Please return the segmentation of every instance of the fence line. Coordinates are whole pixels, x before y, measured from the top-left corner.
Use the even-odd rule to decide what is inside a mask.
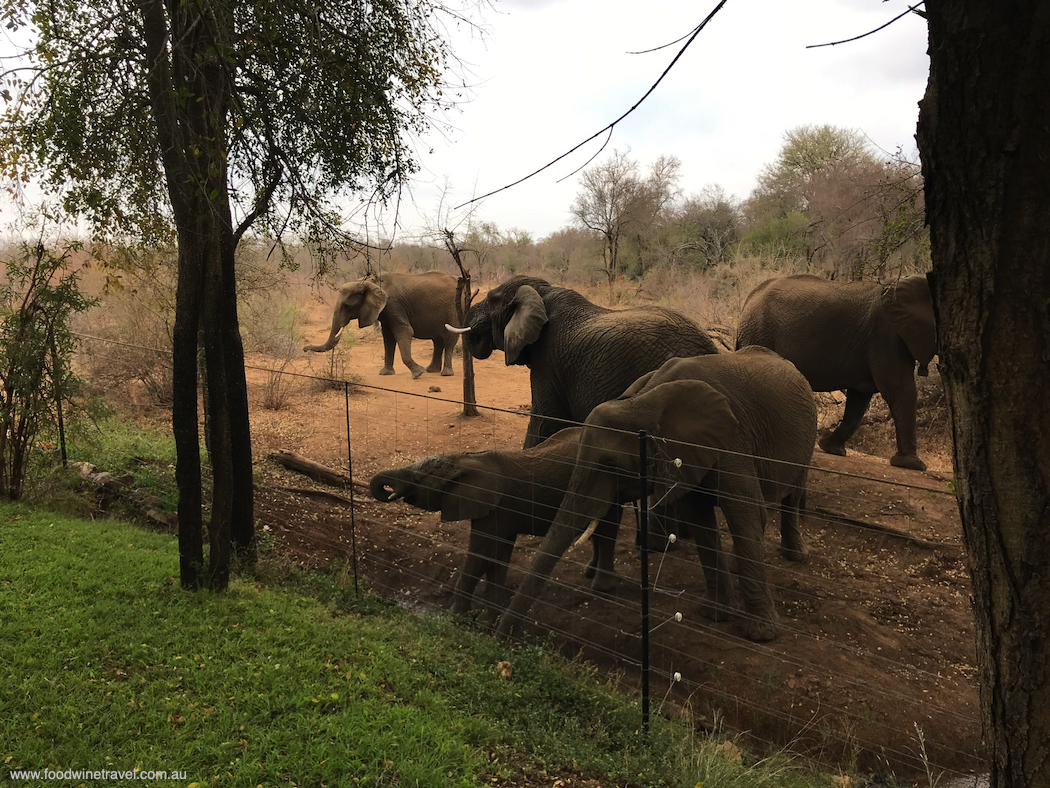
[[[694,612],[682,622],[665,614],[666,600],[661,599],[654,610],[649,609],[648,594],[674,594],[670,586],[661,586],[661,575],[669,576],[687,565],[696,573],[696,560],[660,551],[654,579],[649,583],[648,519],[655,515],[644,509],[636,513],[643,541],[642,552],[639,558],[642,575],[638,591],[643,601],[639,632],[627,632],[605,621],[591,619],[591,625],[606,630],[608,639],[587,641],[588,651],[634,670],[640,670],[643,677],[642,704],[643,727],[648,728],[650,711],[650,678],[658,678],[667,683],[667,692],[657,708],[658,714],[672,693],[679,703],[684,692],[688,704],[698,691],[726,703],[753,707],[753,711],[788,724],[797,722],[798,718],[771,704],[748,700],[704,677],[703,673],[721,674],[724,670],[712,659],[706,660],[682,650],[663,636],[672,628],[695,634],[698,639],[727,638],[727,634],[712,623],[701,621]],[[388,554],[372,553],[366,548],[358,555],[358,527],[391,529],[447,550],[457,572],[468,552],[462,545],[436,539],[398,523],[400,519],[396,511],[407,511],[406,504],[397,504],[397,510],[378,518],[365,515],[370,507],[387,506],[370,501],[358,501],[352,483],[349,492],[350,523],[349,546],[338,533],[328,546],[338,548],[350,559],[356,591],[360,590],[359,572],[365,566],[410,578],[416,583],[440,587],[449,585],[449,579],[440,580],[409,564],[408,559],[417,559],[419,554],[409,547],[387,546]],[[913,703],[910,697],[889,687],[878,686],[839,668],[790,655],[772,644],[760,644],[732,637],[733,646],[754,655],[756,659],[775,659],[807,673],[820,674],[842,684],[855,686],[864,693],[886,697],[906,708]],[[428,416],[426,432],[430,434],[429,411],[432,402],[446,408],[464,405],[462,401],[350,382],[342,380],[345,409],[346,462],[349,476],[353,477],[355,462],[352,429],[360,415],[351,413],[351,388],[381,397],[394,396],[393,409],[396,415],[399,398],[405,396],[424,401]],[[912,673],[932,684],[942,677],[919,666],[903,665],[889,656],[880,654],[869,644],[840,642],[782,622],[781,637],[806,638],[834,644],[846,663],[851,659],[883,664],[892,669]],[[555,613],[560,620],[575,621],[580,614],[578,605],[572,602],[561,605],[550,591],[562,594],[587,595],[603,604],[624,611],[637,609],[633,599],[619,595],[611,600],[581,588],[579,582],[552,576],[534,607]],[[950,490],[828,469],[807,465],[811,487],[815,474],[825,474],[861,482],[891,486],[911,496],[950,495]],[[814,604],[833,598],[794,588],[795,578],[811,577],[800,568],[780,566],[777,572],[786,579],[778,583],[769,580],[769,587],[775,598],[785,598],[789,594]],[[815,522],[826,529],[834,525],[848,529],[879,526],[897,537],[907,535],[877,522],[865,524],[834,519],[834,513],[815,513],[811,510],[804,513],[810,531]],[[542,628],[577,643],[581,639],[573,624],[555,624],[552,615],[540,616],[535,609],[528,618],[541,622]],[[691,670],[677,678],[673,669],[651,664],[650,645],[655,645],[670,663],[699,665],[700,675]],[[674,595],[675,604],[683,608],[687,603],[694,610],[703,598],[703,585],[696,589],[684,588]],[[900,747],[877,742],[863,742],[865,746],[884,751],[903,762],[915,760],[915,753]],[[926,703],[924,710],[965,723],[970,719],[951,707],[932,700]],[[330,378],[296,372],[249,365],[246,369],[285,376],[327,382]],[[558,565],[574,572],[581,571],[586,563],[570,551]],[[923,543],[931,549],[961,551],[961,543],[928,540]],[[868,501],[845,492],[824,492],[832,501],[841,500],[853,504]],[[737,682],[753,682],[756,678],[747,671],[733,671],[726,677],[731,685]],[[523,418],[522,412],[484,405],[477,406],[485,412]],[[645,436],[639,436],[638,468],[648,469]],[[626,656],[620,647],[608,643],[631,643],[636,645],[638,658]],[[148,351],[153,349],[103,338],[84,336],[91,339]],[[849,734],[825,733],[845,748],[849,745]],[[951,742],[940,742],[943,751],[964,756]],[[365,423],[372,417],[367,401],[363,407]],[[776,741],[756,733],[757,738],[776,746]],[[739,621],[744,614],[737,609],[733,617]],[[893,728],[879,723],[889,736]],[[649,615],[654,615],[656,622],[650,629]],[[395,431],[401,426],[394,415]],[[518,549],[524,553],[533,548],[523,547]],[[518,502],[532,501],[519,496]],[[473,596],[479,597],[480,585]]]

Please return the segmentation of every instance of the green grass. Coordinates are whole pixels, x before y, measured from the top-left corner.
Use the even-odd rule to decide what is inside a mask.
[[[242,576],[224,593],[187,593],[178,588],[176,540],[114,521],[86,522],[18,506],[0,505],[0,783],[21,785],[100,784],[90,780],[13,782],[12,769],[179,770],[186,780],[135,780],[138,785],[305,786],[467,786],[502,780],[504,785],[564,772],[599,778],[603,786],[825,786],[783,758],[758,764],[736,762],[710,743],[698,742],[684,725],[658,719],[648,740],[641,734],[638,704],[617,693],[586,666],[565,664],[539,647],[516,648],[462,628],[446,617],[414,615],[344,589],[338,577],[294,573],[276,588]],[[497,674],[496,664],[505,658],[514,666],[510,681]]]
[[[88,417],[81,413],[67,421],[66,432],[69,463],[87,462],[117,478],[130,478],[129,488],[136,491],[137,500],[121,495],[113,502],[112,515],[129,519],[141,519],[143,509],[154,508],[170,512],[176,509],[178,500],[174,474],[176,457],[174,441],[169,430],[165,433],[111,413]],[[96,517],[95,486],[85,480],[74,470],[64,469],[58,459],[58,435],[53,431],[41,437],[49,452],[37,446],[31,456],[31,471],[27,479],[24,501],[76,516]],[[143,505],[144,498],[152,502]]]

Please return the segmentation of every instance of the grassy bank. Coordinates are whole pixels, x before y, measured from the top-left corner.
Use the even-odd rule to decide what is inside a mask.
[[[178,780],[136,780],[135,784],[252,786],[393,785],[550,785],[557,776],[569,780],[598,779],[597,785],[809,786],[826,784],[820,778],[803,776],[788,762],[739,763],[734,750],[695,741],[685,727],[658,720],[648,741],[639,733],[639,709],[582,666],[566,666],[537,647],[514,648],[463,629],[444,617],[420,617],[341,590],[336,579],[317,575],[270,588],[251,578],[238,579],[224,595],[179,590],[175,539],[116,522],[87,522],[4,504],[0,509],[0,738],[3,748],[0,781],[18,785],[111,784],[89,779],[15,781],[15,770],[167,770],[186,774]],[[496,669],[501,659],[511,662],[511,678]]]

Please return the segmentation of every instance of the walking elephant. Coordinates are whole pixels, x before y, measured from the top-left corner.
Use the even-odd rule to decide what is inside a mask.
[[[917,453],[916,426],[917,390],[915,380],[916,361],[920,377],[928,374],[928,365],[937,352],[936,331],[929,285],[925,276],[909,276],[890,286],[872,282],[835,283],[809,274],[765,280],[746,299],[738,324],[736,346],[761,345],[770,348],[795,364],[807,379],[814,391],[846,390],[845,414],[837,428],[818,442],[821,449],[830,454],[845,455],[845,444],[857,430],[875,392],[883,394],[895,424],[897,451],[889,462],[900,467],[924,471],[926,466]]]
[[[674,311],[657,307],[642,307],[616,311],[597,306],[573,290],[552,286],[546,280],[518,275],[488,292],[485,300],[472,306],[465,317],[464,346],[476,359],[487,359],[496,348],[504,352],[506,364],[529,366],[533,407],[524,446],[532,447],[571,422],[582,422],[597,404],[619,396],[638,376],[653,370],[669,358],[718,353],[710,337],[691,319]]]
[[[514,451],[495,451],[434,455],[404,467],[380,471],[370,481],[371,496],[383,502],[400,500],[427,511],[441,511],[442,521],[471,520],[468,553],[454,583],[454,610],[463,614],[469,610],[472,597],[481,577],[487,577],[487,602],[502,610],[510,596],[505,583],[512,551],[519,534],[544,536],[557,512],[574,466],[582,427],[564,429],[534,448]],[[593,558],[586,572],[596,590],[609,591],[614,585],[613,562],[620,506],[611,501],[593,541]]]
[[[760,642],[777,636],[777,618],[766,580],[763,536],[767,518],[766,503],[781,509],[781,548],[786,558],[801,560],[805,552],[798,524],[816,432],[816,411],[812,393],[805,379],[791,363],[765,348],[749,347],[735,352],[671,360],[638,380],[620,398],[597,406],[586,420],[568,490],[550,528],[499,625],[499,632],[509,635],[523,619],[569,545],[586,532],[587,524],[606,510],[613,495],[650,496],[658,505],[672,507],[689,523],[704,572],[707,594],[702,613],[723,617],[731,581],[720,557],[720,544],[712,506],[722,509],[732,537],[748,638]],[[637,432],[647,432],[647,488],[640,485]],[[626,480],[633,480],[635,489],[623,490]]]
[[[329,338],[323,345],[303,347],[306,352],[327,352],[334,348],[344,327],[355,318],[362,329],[378,321],[382,330],[385,359],[379,375],[394,375],[394,350],[399,349],[402,360],[411,371],[414,379],[426,372],[440,372],[444,376],[453,376],[452,355],[459,336],[445,325],[459,326],[455,304],[457,278],[437,270],[418,274],[384,273],[374,281],[366,278],[344,284],[339,288]],[[412,338],[433,340],[433,358],[426,369],[414,361],[411,350]]]

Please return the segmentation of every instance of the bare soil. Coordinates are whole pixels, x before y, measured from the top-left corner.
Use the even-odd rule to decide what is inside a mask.
[[[697,557],[687,545],[651,558],[653,711],[689,714],[699,727],[742,733],[757,746],[788,747],[796,753],[888,778],[916,780],[929,768],[955,776],[983,771],[969,581],[947,456],[927,452],[920,434],[920,451],[930,464],[929,472],[902,471],[887,464],[889,454],[831,457],[816,450],[804,529],[810,556],[798,565],[780,557],[775,523],[767,530],[769,575],[782,625],[780,638],[767,645],[744,640],[739,618],[713,624],[696,614],[703,578]],[[320,487],[265,460],[269,452],[284,448],[366,481],[376,472],[437,453],[520,447],[530,401],[528,369],[504,366],[502,353],[475,364],[478,403],[491,407],[479,419],[461,417],[462,361],[457,350],[455,377],[427,374],[415,381],[398,359],[395,376],[379,376],[383,344],[377,332],[346,329],[359,336],[350,358],[361,383],[350,390],[320,390],[316,381],[300,378],[285,383],[295,389],[284,409],[267,411],[261,404],[268,373],[250,368],[254,449],[261,480],[256,514],[288,558],[309,567],[352,566],[351,542],[356,540],[357,570],[364,586],[412,608],[443,611],[451,606],[450,581],[467,548],[468,523],[442,523],[436,514],[373,501],[360,489],[353,491],[354,508],[282,489]],[[590,548],[579,548],[562,561],[534,614],[533,635],[552,633],[557,647],[619,676],[628,692],[640,690],[640,554],[634,543],[633,515],[627,511],[615,555],[620,584],[614,596],[593,595],[581,572]],[[522,537],[516,549],[509,583],[515,585],[539,539]],[[326,335],[330,312],[318,303],[306,328],[307,341]],[[304,373],[321,374],[326,358],[311,354],[288,367]],[[429,363],[430,343],[415,342],[415,360]],[[869,432],[893,430],[875,410]],[[349,420],[353,451],[350,469],[345,432]],[[248,362],[268,369],[274,362],[261,356]],[[837,416],[829,397],[829,426]]]

